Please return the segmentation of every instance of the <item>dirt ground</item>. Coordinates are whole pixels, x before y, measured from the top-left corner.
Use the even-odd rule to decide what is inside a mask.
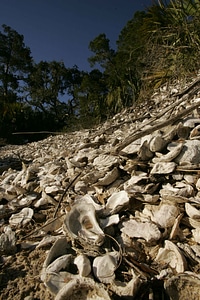
[[[0,265],[0,299],[3,300],[42,300],[53,300],[54,297],[50,294],[40,279],[40,276],[43,263],[46,257],[46,249],[35,249],[33,250],[20,250],[15,254],[6,258],[6,262]]]

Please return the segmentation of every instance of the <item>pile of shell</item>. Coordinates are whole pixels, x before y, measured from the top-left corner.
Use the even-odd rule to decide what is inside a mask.
[[[18,244],[24,249],[52,245],[41,269],[41,279],[56,299],[133,299],[200,299],[200,221],[200,118],[198,112],[200,100],[197,96],[200,81],[196,80],[182,92],[164,89],[152,97],[151,102],[127,111],[104,123],[101,127],[91,130],[84,130],[66,135],[52,136],[42,141],[21,146],[1,147],[0,178],[0,212],[1,220],[0,253],[2,257],[16,252]],[[32,219],[37,227],[23,237],[21,229],[28,227]],[[51,218],[45,220],[43,212],[45,208],[50,210]]]

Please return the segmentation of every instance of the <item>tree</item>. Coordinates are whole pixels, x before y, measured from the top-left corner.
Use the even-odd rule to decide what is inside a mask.
[[[31,53],[29,48],[25,46],[24,41],[24,37],[8,26],[2,25],[4,30],[4,34],[0,32],[0,90],[1,98],[4,98],[5,101],[11,102],[16,101],[18,97],[17,93],[21,93],[23,88],[24,82],[26,82],[27,77],[32,67],[32,60]]]
[[[95,69],[90,72],[84,74],[78,94],[79,100],[79,119],[83,127],[90,127],[95,124],[99,123],[106,118],[108,113],[107,108],[106,101],[107,87],[104,74],[98,69]]]
[[[89,49],[95,54],[88,59],[92,67],[96,64],[99,64],[102,68],[106,68],[109,63],[113,64],[112,63],[112,60],[115,54],[115,52],[114,50],[110,48],[109,42],[111,42],[109,40],[103,32],[103,34],[99,34],[96,38],[89,43]]]
[[[3,135],[8,134],[8,132],[13,130],[17,126],[18,122],[17,117],[20,113],[23,107],[23,103],[20,103],[23,95],[23,89],[27,79],[27,77],[32,67],[32,60],[31,53],[29,48],[25,46],[24,41],[24,37],[8,26],[2,25],[4,32],[0,32],[0,133]]]
[[[66,116],[67,110],[66,103],[61,100],[65,93],[66,87],[66,69],[63,62],[58,62],[54,61],[50,62],[42,61],[34,65],[33,69],[28,78],[28,83],[26,101],[33,107],[37,110],[43,113],[46,119],[50,119],[51,127],[57,125],[57,127],[62,127],[65,123]]]
[[[35,65],[29,77],[28,82],[28,88],[27,90],[28,94],[26,99],[28,103],[38,111],[42,112],[44,116],[48,121],[46,125],[47,126],[58,130],[68,126],[73,121],[75,116],[78,109],[79,101],[77,92],[81,84],[82,78],[84,72],[79,71],[77,65],[72,68],[66,68],[63,62],[58,62],[54,61],[50,62],[42,61]]]

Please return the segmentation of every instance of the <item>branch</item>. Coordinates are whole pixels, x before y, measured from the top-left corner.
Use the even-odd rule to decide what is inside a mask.
[[[197,102],[199,103],[196,103],[190,107],[186,109],[183,109],[180,113],[165,121],[150,127],[145,130],[138,132],[137,131],[134,135],[133,133],[122,142],[121,143],[119,146],[114,149],[114,153],[118,154],[121,150],[133,142],[140,138],[152,133],[153,132],[174,123],[175,122],[188,114],[195,109],[200,106],[200,101]],[[144,127],[144,124],[143,125]]]

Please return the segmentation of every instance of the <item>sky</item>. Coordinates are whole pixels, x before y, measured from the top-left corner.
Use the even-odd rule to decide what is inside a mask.
[[[79,70],[89,71],[91,69],[87,59],[93,54],[88,47],[90,42],[101,33],[105,33],[107,38],[110,40],[110,45],[112,49],[116,49],[116,42],[121,31],[126,24],[133,16],[135,12],[144,10],[152,4],[152,0],[0,0],[0,31],[3,32],[2,25],[5,24],[24,36],[25,45],[29,47],[34,61],[38,64],[41,60],[46,61],[64,61],[65,66],[70,68],[77,64]]]

